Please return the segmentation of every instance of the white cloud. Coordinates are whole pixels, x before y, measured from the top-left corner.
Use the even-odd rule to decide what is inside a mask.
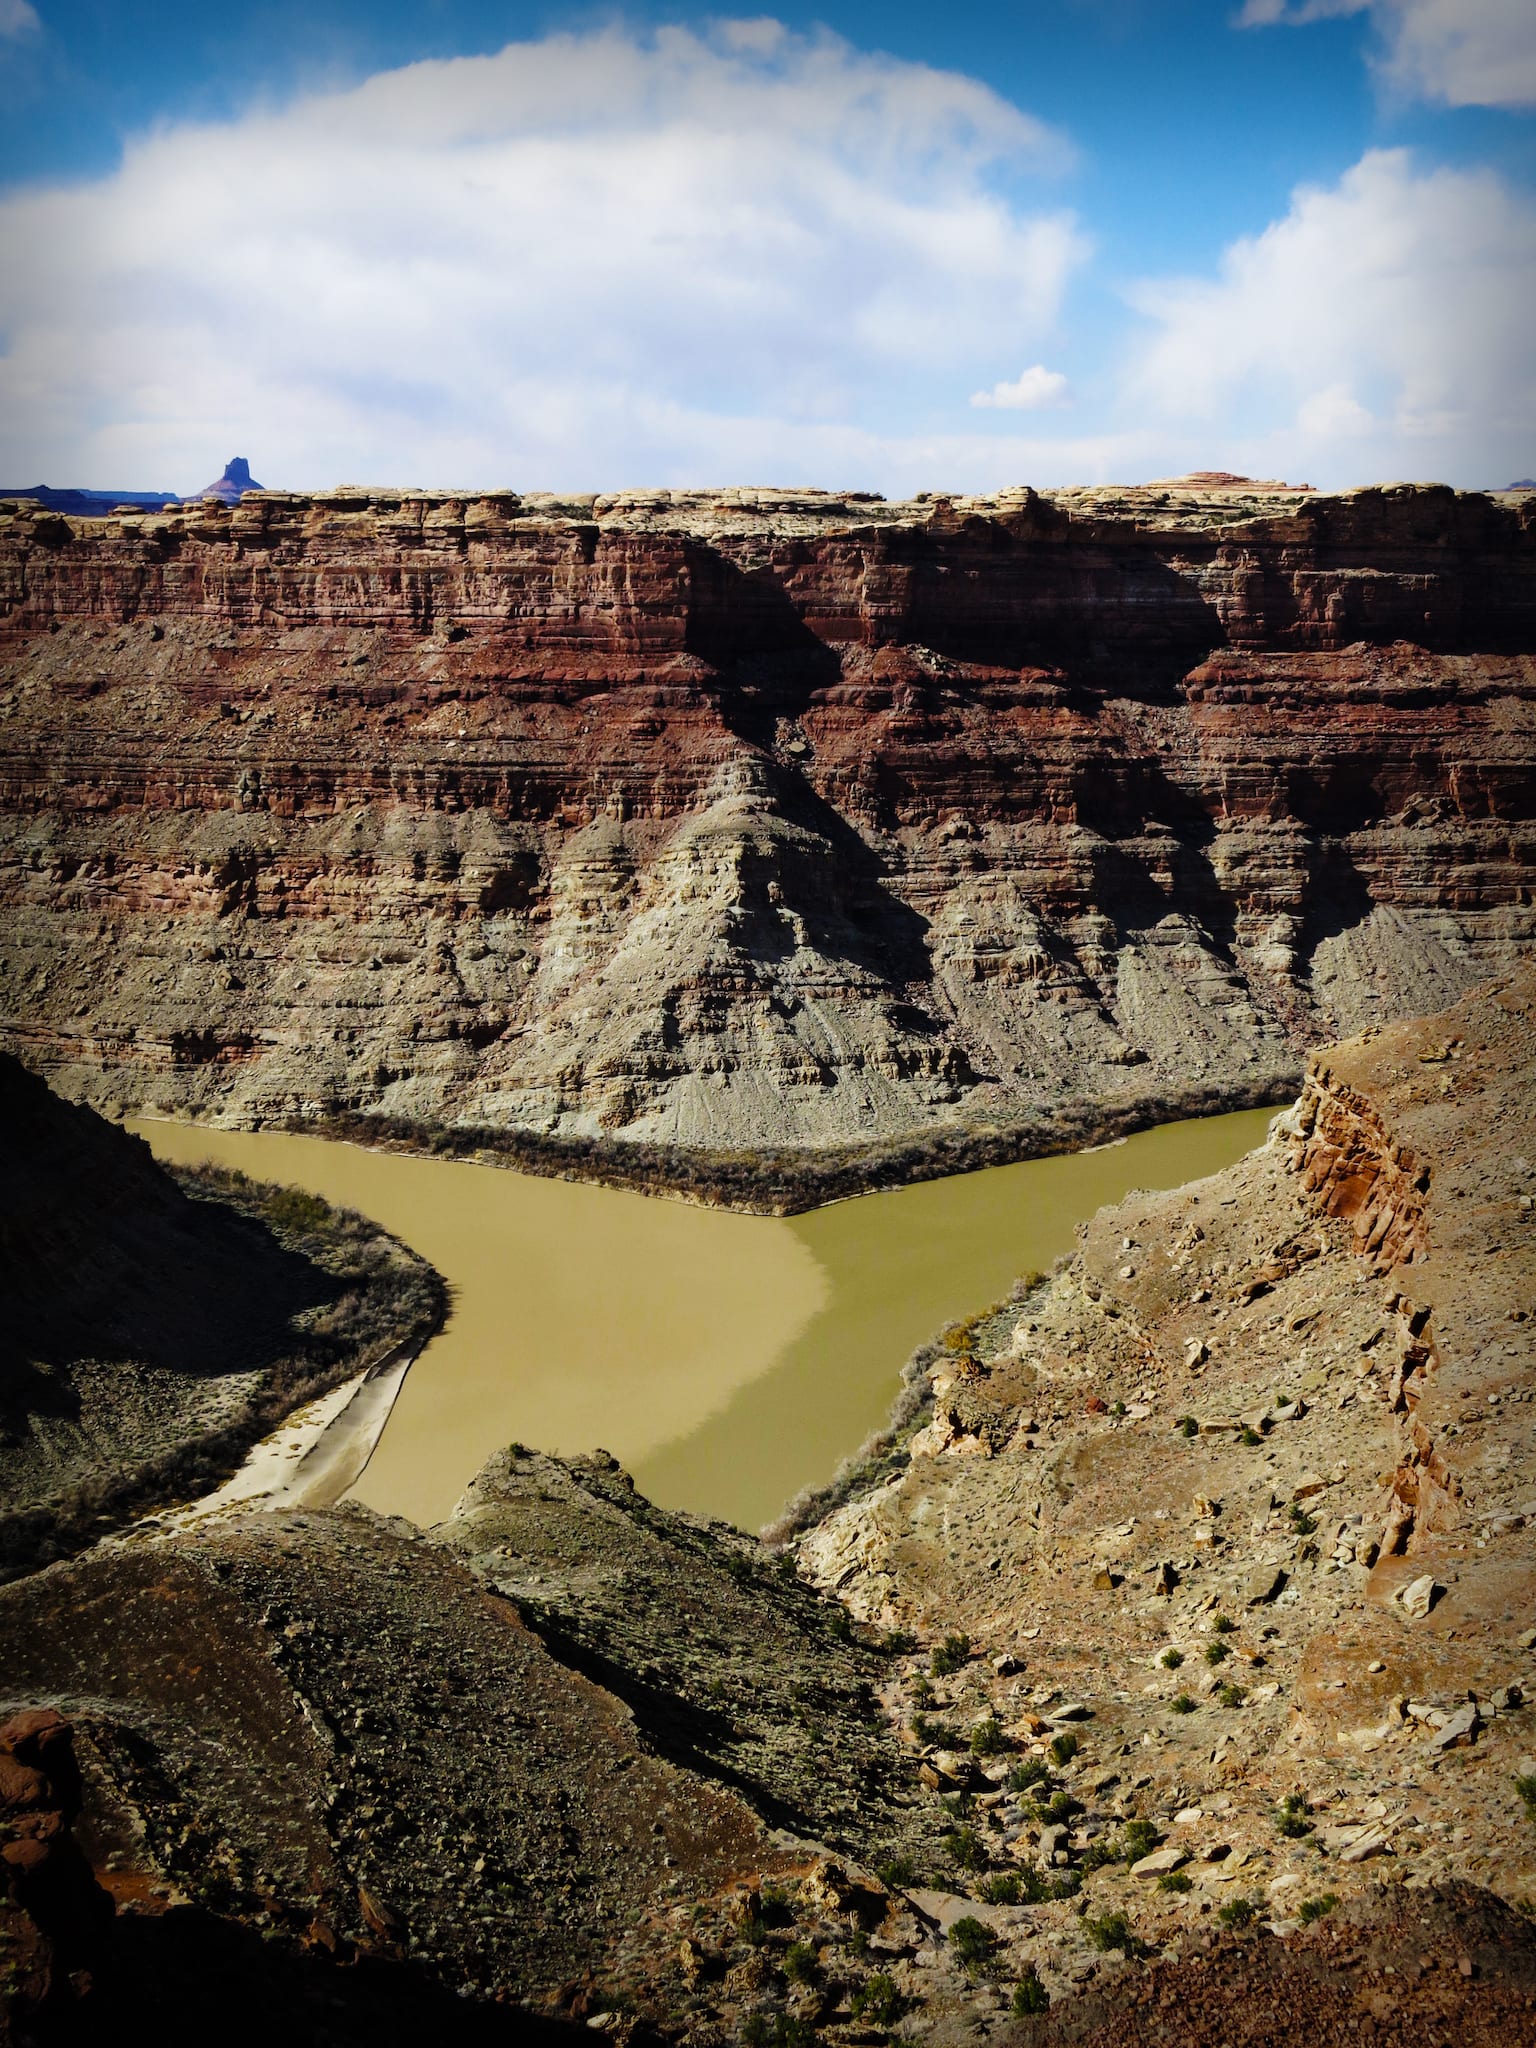
[[[16,38],[40,29],[40,21],[36,9],[30,4],[30,0],[0,0],[0,38]]]
[[[1368,12],[1384,44],[1380,67],[1387,80],[1400,90],[1453,105],[1516,107],[1536,104],[1536,9],[1531,0],[1246,0],[1237,21],[1240,27],[1299,26],[1323,19]]]
[[[999,381],[991,389],[974,392],[969,402],[973,408],[1008,410],[1032,410],[1060,405],[1066,401],[1069,385],[1065,375],[1037,364],[1023,370],[1014,382]]]
[[[18,193],[0,205],[1,470],[21,475],[196,485],[233,446],[248,451],[259,477],[297,485],[350,479],[613,486],[624,481],[739,480],[744,449],[777,467],[786,448],[835,426],[884,447],[893,421],[933,417],[932,391],[967,387],[999,351],[1047,336],[1087,244],[1068,213],[1011,205],[995,180],[1052,174],[1071,158],[1063,139],[976,81],[758,21],[691,30],[553,36],[487,57],[411,65],[358,86],[206,128],[174,127],[133,144],[115,175],[84,187]]]
[[[1490,172],[1443,169],[1420,172],[1405,151],[1370,152],[1332,188],[1301,188],[1284,218],[1226,250],[1217,280],[1154,281],[1135,288],[1131,299],[1155,326],[1129,377],[1126,395],[1138,418],[1200,427],[1209,437],[1209,463],[1256,473],[1312,472],[1306,480],[1336,482],[1407,475],[1468,483],[1498,483],[1513,461],[1524,474],[1536,436],[1536,366],[1529,344],[1531,279],[1536,273],[1536,208]]]

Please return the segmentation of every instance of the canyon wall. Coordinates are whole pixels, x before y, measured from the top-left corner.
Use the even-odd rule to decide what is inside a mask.
[[[648,493],[582,500],[412,492],[277,493],[85,522],[22,506],[0,520],[0,1040],[73,1096],[237,1122],[362,1116],[416,1131],[481,1127],[620,1146],[827,1148],[965,1131],[1017,1132],[1061,1108],[1104,1119],[1293,1093],[1305,1046],[1376,1021],[1435,1010],[1530,947],[1536,926],[1536,497],[1401,486],[1328,497],[1227,485],[913,501],[781,492]]]

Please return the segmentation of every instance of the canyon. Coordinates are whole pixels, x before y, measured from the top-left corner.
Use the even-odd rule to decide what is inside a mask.
[[[1531,948],[1536,805],[1536,496],[1399,485],[1329,496],[1206,477],[1152,487],[884,500],[793,491],[637,492],[586,498],[410,492],[267,493],[84,521],[20,502],[0,513],[0,1042],[66,1094],[104,1109],[338,1130],[786,1209],[867,1185],[1074,1145],[1169,1116],[1290,1099],[1308,1046],[1372,1023],[1433,1011]]]

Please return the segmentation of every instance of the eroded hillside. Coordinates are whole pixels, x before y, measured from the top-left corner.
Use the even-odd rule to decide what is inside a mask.
[[[99,521],[0,513],[0,1000],[8,1043],[75,1096],[234,1120],[359,1118],[419,1141],[448,1126],[626,1147],[875,1147],[988,1131],[1022,1151],[1124,1118],[1284,1096],[1307,1046],[1380,1018],[1432,1010],[1530,946],[1536,569],[1530,499],[1397,486],[1336,497],[1193,487],[902,503],[790,493],[654,493],[581,500],[412,494],[265,495]]]

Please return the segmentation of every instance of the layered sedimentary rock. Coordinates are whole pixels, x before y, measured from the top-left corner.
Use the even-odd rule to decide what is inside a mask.
[[[1531,943],[1536,842],[1536,499],[1402,487],[1330,497],[1219,485],[900,503],[793,493],[665,493],[581,500],[411,494],[260,495],[96,522],[0,513],[0,1003],[9,1042],[73,1094],[237,1121],[331,1115],[709,1148],[888,1141],[947,1128],[1020,1128],[1043,1110],[1262,1098],[1294,1080],[1305,1045],[1380,1017],[1433,1009]]]

